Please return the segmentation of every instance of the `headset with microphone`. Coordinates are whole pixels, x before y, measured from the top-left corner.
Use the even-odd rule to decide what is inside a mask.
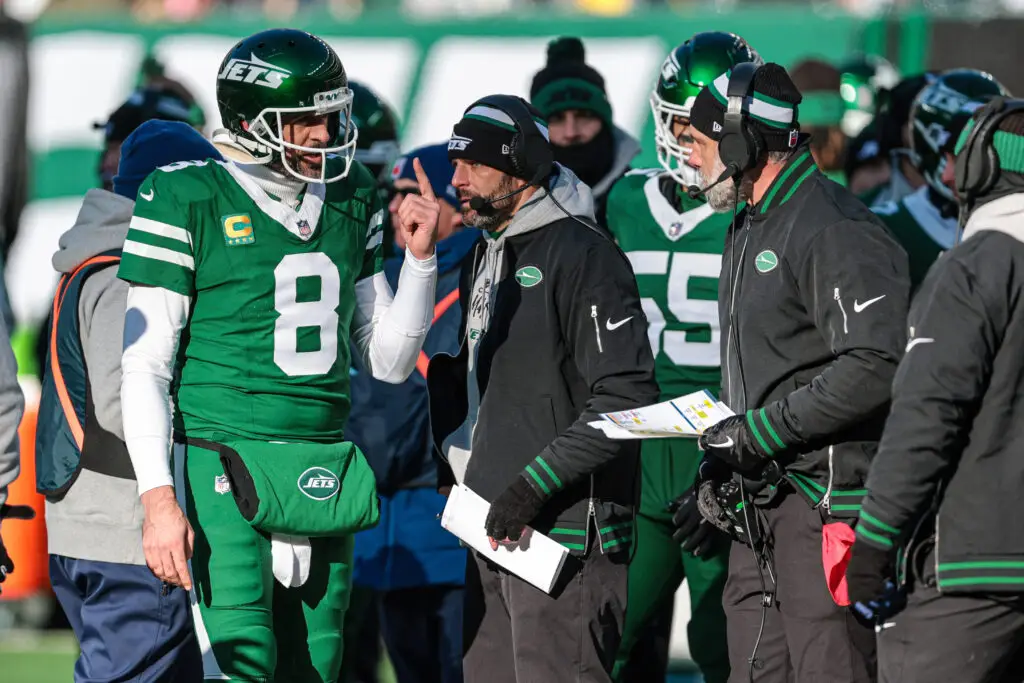
[[[693,185],[687,188],[688,195],[695,199],[715,187],[755,167],[759,160],[765,147],[765,143],[760,131],[750,125],[743,111],[746,98],[752,95],[753,80],[761,66],[754,62],[742,62],[733,66],[728,82],[727,95],[727,106],[723,123],[723,134],[718,146],[718,155],[725,167],[723,173],[711,183],[703,188]]]
[[[541,132],[525,104],[517,97],[506,95],[492,95],[479,100],[471,106],[488,106],[500,110],[511,118],[515,126],[516,131],[509,146],[509,157],[516,176],[520,178],[529,178],[527,184],[507,194],[491,199],[480,197],[472,197],[469,202],[471,209],[478,212],[498,202],[518,194],[534,186],[542,186],[553,171],[554,158],[553,151],[548,141]]]
[[[956,190],[960,207],[958,228],[956,240],[958,244],[969,213],[977,197],[989,192],[996,184],[1000,173],[998,157],[993,144],[994,137],[1001,122],[1011,114],[1024,111],[1024,99],[1015,99],[997,96],[984,105],[975,118],[973,127],[955,161],[954,173]]]

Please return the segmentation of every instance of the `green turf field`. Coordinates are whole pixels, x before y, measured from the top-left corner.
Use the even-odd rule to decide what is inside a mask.
[[[67,683],[73,680],[73,666],[78,653],[76,641],[70,632],[43,633],[20,631],[2,631],[0,636],[0,677],[6,683]]]

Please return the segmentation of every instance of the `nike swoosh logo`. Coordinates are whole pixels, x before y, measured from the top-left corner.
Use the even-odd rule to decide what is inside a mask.
[[[606,330],[612,331],[617,329],[631,320],[634,316],[631,316],[615,323],[611,322],[610,318],[606,320]]]
[[[733,447],[734,443],[731,437],[727,437],[726,440],[720,443],[708,443],[708,446],[712,447],[721,448],[726,448]]]
[[[906,347],[905,352],[909,352],[913,347],[919,344],[928,343],[932,343],[935,341],[934,338],[916,338],[909,341]]]
[[[139,196],[147,201],[151,201],[153,199],[155,192],[151,189],[148,194],[141,192],[140,191]]]
[[[856,299],[855,299],[853,308],[856,313],[859,313],[874,303],[884,298],[887,295],[882,295],[866,301],[862,304],[858,303]]]

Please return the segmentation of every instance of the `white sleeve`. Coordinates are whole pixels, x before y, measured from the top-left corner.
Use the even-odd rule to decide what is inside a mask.
[[[137,479],[139,494],[160,486],[173,485],[170,463],[173,406],[170,390],[180,334],[187,321],[191,303],[190,298],[163,288],[132,284],[127,295],[122,362],[121,403],[125,440]]]
[[[407,251],[399,278],[398,289],[394,296],[383,272],[356,282],[355,291],[357,304],[353,319],[352,338],[361,355],[364,364],[376,379],[395,384],[405,381],[415,368],[422,345],[432,320],[437,272],[436,254],[425,260],[418,260]]]

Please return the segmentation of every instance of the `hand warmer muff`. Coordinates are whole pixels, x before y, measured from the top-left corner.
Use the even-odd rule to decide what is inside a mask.
[[[374,475],[362,452],[351,442],[327,444],[266,442],[247,440],[231,440],[221,444],[198,439],[189,439],[191,444],[219,453],[226,480],[215,482],[215,486],[229,488],[243,518],[254,528],[262,532],[312,537],[346,536],[375,526],[379,520],[379,504]]]

